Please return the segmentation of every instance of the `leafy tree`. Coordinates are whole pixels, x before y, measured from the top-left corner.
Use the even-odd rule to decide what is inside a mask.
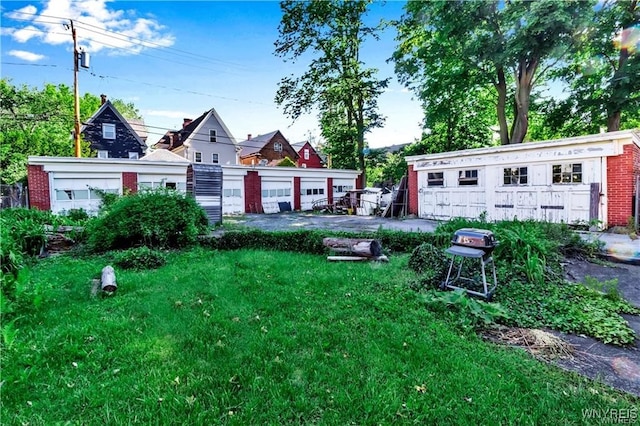
[[[409,2],[405,8],[406,13],[397,24],[399,45],[393,56],[399,76],[425,104],[425,112],[440,123],[460,119],[454,115],[467,105],[466,111],[472,111],[472,98],[479,105],[487,105],[478,98],[486,95],[489,89],[493,95],[501,144],[520,143],[526,138],[532,90],[555,60],[562,58],[572,44],[574,34],[582,28],[581,24],[594,2],[574,0],[504,1],[453,1]],[[512,107],[511,116],[508,111],[508,104]],[[508,118],[513,121],[509,129]]]
[[[23,85],[15,87],[8,79],[2,78],[0,83],[0,180],[4,183],[11,184],[25,179],[28,156],[75,156],[74,143],[71,136],[74,127],[73,92],[68,86],[47,84],[40,90]],[[100,107],[100,98],[86,93],[80,100],[81,120],[86,120]],[[114,100],[114,106],[128,118],[140,117],[134,105]],[[82,156],[90,156],[89,143],[82,142]]]
[[[315,108],[319,111],[319,117],[323,136],[334,166],[343,167],[355,164],[366,175],[364,156],[364,136],[367,131],[382,125],[384,119],[377,112],[377,98],[388,84],[388,79],[381,80],[374,78],[377,70],[365,67],[360,58],[360,47],[367,37],[377,38],[377,28],[366,26],[362,21],[372,0],[343,1],[339,0],[325,1],[313,0],[308,2],[288,1],[280,2],[283,15],[279,28],[279,37],[275,44],[275,54],[286,61],[312,57],[308,69],[300,76],[289,75],[281,80],[275,99],[279,105],[284,105],[284,112],[294,120]]]
[[[589,28],[580,34],[577,54],[572,56],[572,61],[558,74],[570,84],[570,97],[564,101],[556,103],[550,111],[550,125],[571,129],[581,125],[576,118],[580,118],[582,123],[588,123],[590,132],[597,133],[601,127],[606,127],[608,132],[637,126],[640,119],[640,47],[638,40],[640,29],[640,7],[637,0],[604,0],[593,12]]]

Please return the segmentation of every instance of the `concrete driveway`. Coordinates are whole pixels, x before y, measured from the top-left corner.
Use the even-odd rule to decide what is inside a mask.
[[[404,231],[409,232],[433,232],[437,226],[439,222],[415,218],[383,218],[375,216],[340,215],[323,214],[306,212],[289,212],[274,214],[246,214],[242,216],[223,216],[223,227],[230,227],[239,226],[255,228],[267,231],[306,229],[328,229],[340,231],[375,231],[379,229]]]

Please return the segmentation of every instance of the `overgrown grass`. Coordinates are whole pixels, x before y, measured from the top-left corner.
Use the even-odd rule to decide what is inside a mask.
[[[114,297],[90,297],[91,281],[110,258],[100,257],[81,259],[62,257],[45,260],[29,270],[28,285],[45,295],[39,304],[23,309],[11,347],[2,346],[2,424],[46,425],[55,423],[104,424],[271,424],[294,423],[346,424],[435,423],[480,424],[587,424],[583,409],[628,409],[640,401],[585,379],[542,364],[519,350],[500,348],[456,329],[426,309],[421,296],[406,286],[413,273],[407,266],[408,255],[393,256],[390,263],[328,263],[322,255],[245,250],[224,252],[201,249],[175,254],[164,267],[149,271],[117,270],[118,290]]]

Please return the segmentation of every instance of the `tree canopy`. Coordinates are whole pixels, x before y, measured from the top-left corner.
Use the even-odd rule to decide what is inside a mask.
[[[491,117],[481,108],[494,104],[500,143],[505,144],[523,142],[527,134],[531,94],[535,86],[555,62],[563,58],[573,45],[575,35],[584,28],[585,20],[593,6],[594,2],[581,0],[487,1],[440,0],[436,1],[407,3],[404,16],[397,22],[398,34],[398,47],[393,56],[399,77],[423,102],[427,124],[432,120],[442,124],[449,120],[458,120],[454,113],[462,111],[467,118],[472,111],[482,112],[480,127],[487,129]],[[450,132],[452,126],[443,125]]]
[[[289,75],[280,81],[275,99],[278,104],[284,106],[285,113],[294,120],[304,114],[317,109],[327,154],[331,155],[333,166],[359,168],[366,174],[364,155],[364,136],[367,131],[381,126],[384,120],[378,111],[377,99],[387,85],[389,80],[376,78],[376,69],[366,68],[360,57],[361,44],[369,37],[376,38],[378,28],[365,25],[363,20],[371,0],[342,1],[336,0],[329,1],[313,0],[308,2],[288,1],[280,2],[283,14],[279,28],[279,37],[275,44],[275,54],[287,61],[311,58],[307,70],[300,76]]]
[[[74,156],[74,142],[71,135],[74,127],[73,92],[67,85],[46,84],[41,90],[23,85],[15,87],[8,79],[2,78],[0,84],[0,181],[9,184],[25,179],[28,156]],[[80,100],[81,121],[87,120],[100,106],[101,98],[86,93]],[[114,106],[127,118],[140,118],[139,113],[133,104],[128,104],[118,100],[113,100]],[[84,157],[90,155],[89,144],[85,142],[82,148]]]

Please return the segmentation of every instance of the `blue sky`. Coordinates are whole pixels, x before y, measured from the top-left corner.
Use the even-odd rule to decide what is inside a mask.
[[[74,19],[80,46],[91,54],[90,68],[79,72],[79,93],[101,94],[135,103],[149,127],[149,142],[155,142],[166,130],[179,128],[184,118],[195,118],[213,106],[239,142],[250,134],[257,135],[279,129],[292,143],[308,139],[309,134],[319,137],[316,114],[305,116],[293,123],[273,101],[279,79],[289,74],[300,75],[306,68],[307,62],[289,63],[273,55],[281,14],[278,1],[218,1],[152,1],[56,0],[25,2],[4,0],[2,4],[1,39],[2,78],[10,78],[13,84],[40,88],[47,83],[73,85],[72,32],[63,25]],[[392,64],[385,63],[395,49],[394,30],[389,27],[379,41],[370,40],[363,46],[362,59],[368,67],[379,68],[379,78],[392,77],[389,89],[379,98],[380,112],[388,118],[384,128],[374,130],[365,137],[373,148],[412,141],[420,136],[422,115],[419,102],[395,80]],[[404,2],[375,3],[367,19],[377,23],[381,18],[396,19],[401,16]]]

